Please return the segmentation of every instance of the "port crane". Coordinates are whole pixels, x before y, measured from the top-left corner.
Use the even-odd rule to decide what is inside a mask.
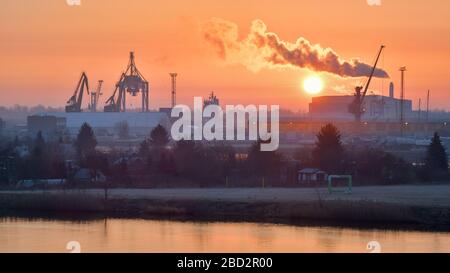
[[[142,112],[148,112],[149,108],[149,84],[142,75],[136,67],[135,62],[134,52],[130,52],[130,57],[128,66],[125,72],[121,76],[119,80],[116,84],[115,89],[112,96],[107,100],[104,109],[105,112],[126,112],[126,94],[128,93],[133,96],[137,96],[141,92],[142,100]]]
[[[83,72],[73,95],[67,102],[65,109],[66,112],[82,112],[81,108],[82,104],[83,95],[86,89],[86,91],[89,96],[89,87],[88,78],[85,72]]]
[[[103,80],[99,80],[98,83],[97,87],[95,91],[91,91],[91,98],[89,106],[89,110],[92,112],[97,112],[97,109],[99,98],[103,95],[101,91],[102,90]]]
[[[382,45],[379,51],[367,82],[365,86],[366,87],[361,86],[357,86],[355,89],[354,99],[353,101],[349,106],[349,112],[353,114],[355,117],[355,121],[359,123],[361,122],[361,118],[362,116],[365,112],[364,105],[364,101],[368,91],[371,81],[373,77],[380,57],[385,47],[386,46]]]

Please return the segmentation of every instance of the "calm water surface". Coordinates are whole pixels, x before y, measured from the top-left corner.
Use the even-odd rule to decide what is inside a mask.
[[[81,245],[81,252],[367,252],[367,244],[371,241],[378,241],[381,245],[381,252],[450,252],[450,233],[376,230],[363,230],[348,228],[314,227],[301,227],[285,225],[252,223],[220,223],[186,222],[151,220],[137,220],[113,219],[79,222],[56,220],[33,220],[18,218],[0,218],[0,252],[68,252],[66,248],[68,241],[78,241]]]

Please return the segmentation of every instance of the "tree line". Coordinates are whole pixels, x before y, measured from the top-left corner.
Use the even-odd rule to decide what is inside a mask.
[[[166,129],[160,125],[153,129],[146,140],[141,142],[137,150],[132,152],[100,152],[93,129],[86,122],[80,129],[73,143],[76,158],[68,158],[62,144],[62,140],[54,142],[47,142],[39,131],[35,138],[21,141],[17,138],[0,149],[0,166],[8,166],[0,170],[0,184],[6,185],[24,179],[40,179],[63,178],[76,184],[74,177],[77,168],[70,168],[70,161],[79,168],[87,169],[96,177],[100,173],[106,176],[108,185],[129,187],[138,186],[162,186],[167,187],[198,186],[202,187],[227,186],[297,186],[297,170],[308,167],[321,169],[329,174],[349,174],[353,176],[356,183],[361,185],[394,184],[404,184],[429,181],[444,181],[448,179],[448,159],[446,151],[437,132],[433,137],[421,166],[415,166],[394,155],[377,148],[368,147],[364,149],[355,150],[343,144],[341,135],[337,128],[331,124],[324,126],[317,135],[315,147],[311,150],[299,150],[294,158],[290,158],[278,152],[262,152],[260,148],[261,141],[256,142],[246,151],[239,151],[223,142],[205,143],[187,140],[172,142]],[[19,155],[17,148],[24,145],[28,148],[29,154]]]
[[[449,167],[447,153],[438,133],[435,133],[427,149],[423,164],[415,166],[399,157],[387,152],[382,149],[368,146],[360,149],[352,149],[343,145],[340,132],[333,124],[326,124],[317,135],[317,140],[314,149],[310,152],[303,152],[299,157],[303,166],[314,167],[319,168],[329,174],[347,174],[352,175],[357,184],[364,185],[387,184],[406,184],[418,182],[443,181],[449,181],[448,171]]]

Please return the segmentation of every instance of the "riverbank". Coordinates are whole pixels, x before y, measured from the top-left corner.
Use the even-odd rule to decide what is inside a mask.
[[[0,207],[4,210],[37,211],[46,211],[62,213],[87,212],[111,216],[123,216],[134,218],[158,217],[163,218],[180,218],[192,220],[203,219],[210,219],[224,221],[231,220],[279,222],[296,222],[308,220],[315,220],[331,222],[341,225],[384,225],[388,226],[405,225],[425,227],[429,229],[450,230],[450,185],[431,185],[429,186],[387,186],[354,188],[353,194],[336,193],[330,195],[326,189],[276,188],[259,189],[255,188],[205,189],[116,189],[108,190],[106,200],[104,190],[36,191],[0,191]]]

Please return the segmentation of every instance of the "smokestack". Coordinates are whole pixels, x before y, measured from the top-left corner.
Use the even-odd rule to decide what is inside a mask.
[[[395,92],[394,88],[394,84],[392,81],[389,86],[389,96],[390,98],[394,98],[395,94],[394,92]]]
[[[428,90],[427,95],[427,108],[426,119],[427,123],[429,121],[430,105],[430,90]]]
[[[172,97],[171,101],[172,107],[173,109],[176,105],[176,81],[177,73],[170,73],[171,79],[172,88],[171,93]]]
[[[418,115],[418,119],[420,123],[421,122],[422,110],[422,101],[419,97]]]
[[[401,134],[403,137],[403,131],[405,122],[404,109],[405,88],[405,72],[407,71],[406,67],[402,67],[400,68],[401,76],[401,93],[400,110],[401,118],[400,116],[401,126]]]

